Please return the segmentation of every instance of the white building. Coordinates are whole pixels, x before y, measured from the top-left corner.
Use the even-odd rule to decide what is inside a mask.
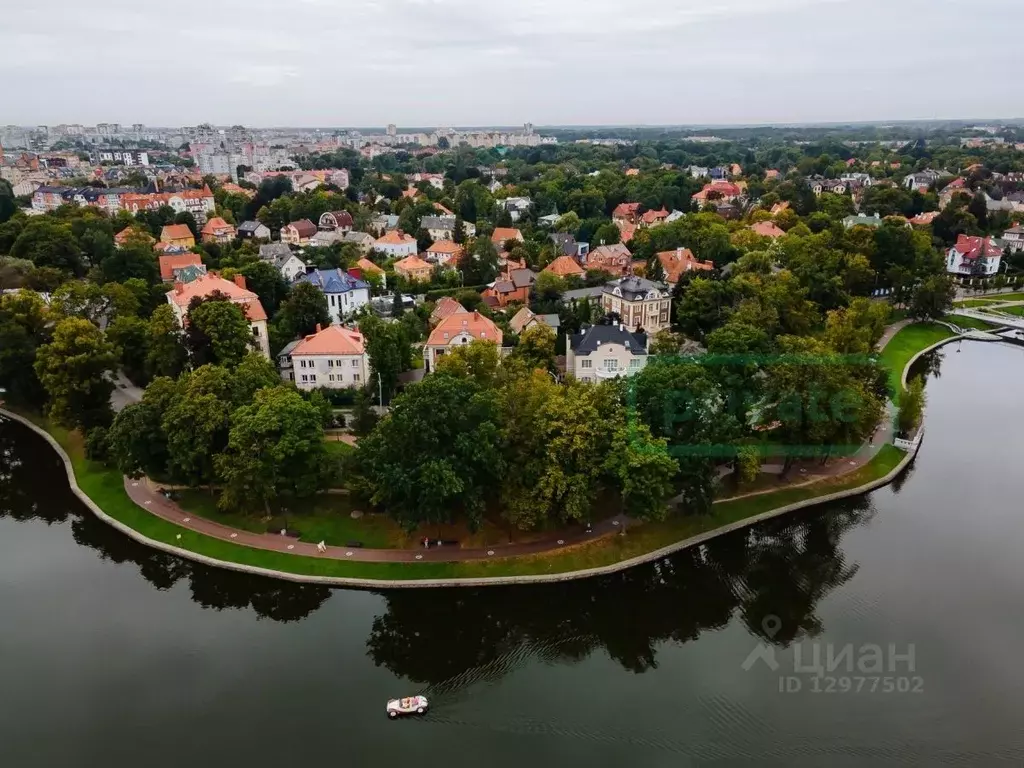
[[[323,387],[333,389],[361,387],[368,381],[370,370],[363,334],[338,325],[333,325],[323,328],[318,324],[315,333],[286,345],[278,355],[279,368],[283,380],[295,383],[299,390],[310,390]]]
[[[179,324],[184,328],[190,302],[197,297],[206,297],[216,292],[221,293],[241,308],[251,327],[255,347],[270,360],[269,343],[267,328],[267,316],[257,294],[247,289],[245,277],[237,274],[231,282],[214,273],[208,273],[186,283],[176,282],[173,290],[166,294],[168,302],[172,307]]]
[[[647,335],[642,332],[629,332],[623,324],[604,325],[584,326],[579,333],[570,335],[567,342],[566,371],[580,381],[591,382],[635,374],[648,363]]]
[[[982,277],[994,275],[998,272],[1003,254],[1002,249],[995,245],[992,238],[986,238],[961,234],[958,238],[956,243],[947,253],[947,261],[946,268],[948,273],[957,275]]]
[[[417,242],[415,238],[398,230],[388,232],[374,242],[373,249],[394,258],[401,258],[414,255],[418,252]]]
[[[370,299],[370,287],[368,283],[352,276],[340,269],[331,269],[323,270],[317,269],[297,277],[295,284],[307,282],[319,288],[327,297],[329,313],[334,323],[340,323],[343,318],[357,311],[368,304]]]

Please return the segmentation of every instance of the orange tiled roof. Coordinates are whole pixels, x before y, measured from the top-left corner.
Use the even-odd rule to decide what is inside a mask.
[[[523,237],[519,229],[515,228],[496,227],[492,235],[492,242],[497,243],[503,243],[508,240],[523,240]]]
[[[200,266],[202,263],[199,254],[188,252],[183,254],[159,255],[159,262],[161,278],[166,281],[171,280],[174,276],[173,271],[177,269],[188,266]]]
[[[561,255],[544,268],[542,271],[562,277],[573,275],[583,275],[585,272],[574,259],[566,255]]]
[[[762,221],[751,225],[750,230],[762,237],[776,238],[784,236],[787,233],[774,223],[769,221]]]
[[[666,209],[663,208],[657,211],[651,210],[644,213],[641,218],[644,223],[651,224],[655,223],[668,217],[669,213]]]
[[[425,269],[429,270],[433,270],[433,265],[420,258],[417,254],[413,254],[402,259],[394,264],[395,271],[408,272],[420,271]]]
[[[195,238],[187,225],[183,224],[172,224],[163,226],[161,233],[161,242],[169,242],[172,240],[177,240],[191,238]]]
[[[455,314],[468,312],[459,302],[452,298],[447,296],[443,296],[436,302],[435,307],[430,316],[431,322],[437,322]]]
[[[401,245],[408,244],[411,242],[415,242],[415,238],[402,232],[399,230],[392,230],[376,240],[376,244],[392,244]]]
[[[202,230],[202,234],[217,234],[219,230],[229,229],[233,230],[235,228],[226,222],[222,217],[214,217],[207,221]]]
[[[427,250],[428,253],[439,254],[451,254],[453,255],[462,251],[463,247],[459,244],[449,240],[440,240],[433,243]]]
[[[657,256],[665,274],[666,282],[675,284],[684,272],[692,270],[698,270],[709,271],[714,269],[714,264],[710,261],[699,262],[688,248],[680,248],[672,251],[659,252]]]
[[[332,325],[306,337],[291,351],[291,356],[332,355],[362,355],[365,351],[364,337],[361,333],[336,325]]]
[[[153,238],[149,233],[134,227],[129,226],[115,235],[115,242],[119,244],[123,244],[133,237],[144,239],[151,243],[153,242]]]
[[[613,218],[624,218],[636,216],[640,206],[640,202],[633,202],[629,203],[623,202],[616,206],[612,214]]]
[[[364,257],[357,260],[356,266],[366,272],[372,272],[383,273],[383,270],[373,262]]]
[[[267,315],[257,295],[253,292],[232,281],[224,279],[215,273],[208,273],[188,283],[183,284],[179,283],[175,284],[175,288],[168,294],[172,301],[182,309],[186,309],[193,298],[198,297],[205,297],[217,292],[223,293],[230,299],[241,306],[247,318],[251,321],[267,320]]]
[[[465,333],[478,340],[492,341],[500,346],[503,336],[501,330],[489,319],[478,312],[455,313],[442,320],[434,329],[428,338],[427,345],[434,346],[446,346],[458,336]]]

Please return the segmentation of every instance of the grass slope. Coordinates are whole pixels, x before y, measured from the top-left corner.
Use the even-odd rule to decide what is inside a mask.
[[[980,330],[989,330],[998,327],[996,324],[990,323],[980,319],[961,315],[950,315],[946,317],[950,322],[962,328],[970,328]]]
[[[868,464],[851,474],[811,485],[715,504],[711,515],[697,517],[678,516],[662,523],[648,524],[631,529],[626,536],[612,536],[550,554],[464,563],[364,563],[329,560],[254,549],[224,541],[188,530],[150,514],[132,502],[124,490],[122,476],[117,472],[85,459],[80,437],[37,417],[31,418],[54,436],[71,458],[73,469],[80,488],[110,516],[149,538],[221,560],[298,574],[385,580],[485,577],[559,573],[607,565],[663,547],[686,538],[795,502],[859,486],[887,475],[903,458],[904,452],[888,444]]]
[[[888,368],[890,385],[893,392],[893,401],[898,404],[902,388],[902,372],[912,357],[918,352],[933,344],[955,335],[948,327],[939,324],[938,323],[916,323],[903,328],[887,343],[880,356],[881,362]]]

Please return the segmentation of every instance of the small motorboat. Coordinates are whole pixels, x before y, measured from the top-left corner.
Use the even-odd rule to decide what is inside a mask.
[[[388,701],[387,706],[387,713],[390,719],[395,719],[401,716],[414,715],[421,715],[425,714],[428,708],[427,697],[419,695],[398,699],[393,699]]]

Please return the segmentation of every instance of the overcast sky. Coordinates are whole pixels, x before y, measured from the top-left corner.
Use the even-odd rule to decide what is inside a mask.
[[[115,122],[175,126],[207,121],[220,124],[330,126],[433,125],[754,123],[1024,116],[1023,0],[479,0],[180,0],[170,3],[133,0],[52,0],[4,3],[0,15],[0,125]]]

